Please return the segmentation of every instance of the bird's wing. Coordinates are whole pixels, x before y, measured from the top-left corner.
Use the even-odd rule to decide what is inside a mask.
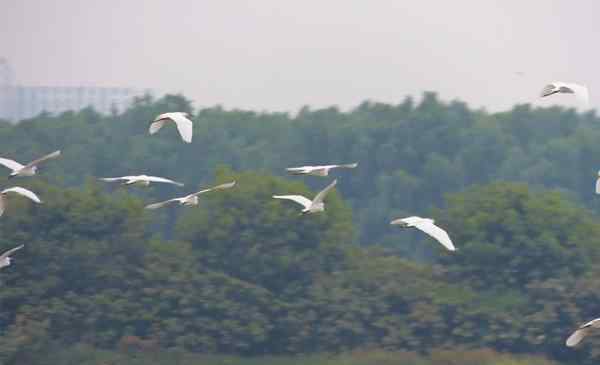
[[[410,225],[414,225],[423,220],[423,218],[415,216],[411,216],[409,217],[396,219],[390,222],[391,225],[401,225],[405,226]]]
[[[575,346],[580,343],[582,339],[586,336],[589,330],[589,328],[579,328],[569,336],[569,337],[566,341],[566,346],[571,347]]]
[[[410,216],[408,217],[400,219],[405,223],[415,225],[424,220],[422,218],[418,216]]]
[[[100,180],[108,182],[118,181],[123,180],[130,180],[131,176],[123,176],[125,177],[121,177],[105,178],[99,178],[99,180]]]
[[[329,169],[341,167],[346,166],[344,165],[335,164],[331,165],[324,165],[316,166],[313,168],[321,170],[325,169]]]
[[[36,166],[41,163],[47,160],[55,158],[61,155],[61,151],[59,150],[37,159],[28,163],[25,167],[29,168],[30,167]]]
[[[0,158],[0,164],[14,171],[20,170],[21,169],[25,166],[13,160],[5,158]]]
[[[596,194],[600,194],[600,176],[596,181]]]
[[[161,121],[161,120],[165,121],[169,119],[170,119],[172,113],[170,112],[166,112],[168,113],[163,113],[158,115],[153,121],[154,122]]]
[[[156,182],[167,183],[176,185],[180,186],[184,186],[184,184],[182,183],[176,182],[172,180],[160,177],[152,176],[144,176],[143,179],[152,182]]]
[[[307,198],[303,196],[297,195],[273,195],[272,197],[276,199],[282,199],[291,200],[301,205],[307,209],[312,205],[312,201]]]
[[[396,219],[391,221],[390,224],[393,225],[406,225],[406,221],[405,223],[404,218],[399,218],[401,219]]]
[[[150,135],[154,134],[159,130],[162,128],[166,121],[166,119],[159,119],[160,117],[159,115],[159,118],[158,118],[151,123],[149,127],[149,133]]]
[[[558,83],[551,83],[549,84],[548,84],[541,90],[540,95],[541,97],[545,97],[553,94],[559,92],[559,88],[556,84]]]
[[[434,238],[450,251],[454,251],[456,250],[451,240],[446,231],[437,226],[429,221],[421,221],[415,225],[416,228],[424,232]]]
[[[196,196],[207,192],[215,190],[219,190],[231,188],[234,186],[235,186],[236,182],[234,181],[232,182],[222,184],[206,189],[205,189],[189,195],[188,197],[192,196]]]
[[[0,256],[0,260],[2,260],[10,256],[10,255],[18,250],[23,248],[24,246],[25,245],[20,245],[5,252],[1,255]]]
[[[174,198],[168,200],[151,204],[145,206],[145,209],[157,209],[169,204],[173,202],[176,202],[181,201],[182,198]]]
[[[302,166],[304,167],[296,167],[286,168],[287,171],[292,172],[305,172],[310,171],[311,167],[307,166]]]
[[[42,203],[42,201],[40,200],[36,194],[27,189],[20,187],[10,187],[12,188],[5,189],[1,192],[4,194],[4,193],[13,192],[26,197],[33,201],[37,203]]]
[[[170,118],[175,122],[180,135],[185,142],[190,143],[192,142],[193,128],[193,124],[191,120],[186,117],[184,113],[171,113]]]
[[[600,318],[597,318],[593,320],[586,323],[579,327],[582,328],[591,327],[596,328],[600,328]]]
[[[337,179],[336,179],[316,195],[313,201],[313,203],[321,203],[330,190],[337,184]]]
[[[315,166],[305,166],[305,167],[308,171],[325,170],[326,170],[340,166],[338,165],[317,165]]]

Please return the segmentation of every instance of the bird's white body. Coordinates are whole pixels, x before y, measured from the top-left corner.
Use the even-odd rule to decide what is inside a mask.
[[[600,170],[598,173],[598,177],[596,181],[596,183],[595,190],[596,194],[600,194]]]
[[[580,326],[579,328],[572,333],[566,341],[566,346],[571,347],[575,346],[578,344],[588,335],[590,330],[595,329],[600,329],[600,318],[597,318]]]
[[[3,253],[0,257],[0,269],[8,266],[11,264],[11,260],[10,255],[16,251],[23,248],[24,246],[25,245],[20,245]]]
[[[128,176],[109,178],[100,178],[100,180],[109,182],[116,181],[121,181],[123,185],[131,185],[148,186],[152,183],[162,183],[173,184],[179,186],[184,186],[184,184],[168,179],[160,177],[143,175],[139,175],[135,176]]]
[[[587,105],[589,102],[589,92],[588,88],[584,85],[573,83],[568,83],[556,81],[545,86],[542,90],[540,94],[541,97],[546,97],[555,94],[559,93],[568,94],[573,94]]]
[[[47,160],[60,156],[61,151],[59,150],[52,153],[30,162],[25,165],[23,165],[13,160],[5,158],[0,158],[0,164],[12,170],[11,175],[10,173],[9,178],[20,176],[32,176],[37,174],[38,165]]]
[[[4,267],[10,266],[11,262],[11,258],[10,257],[7,257],[0,259],[0,269]]]
[[[184,206],[195,206],[199,204],[199,200],[198,195],[211,191],[216,190],[228,189],[236,185],[234,180],[233,182],[222,184],[211,188],[205,189],[189,195],[183,197],[170,199],[168,200],[148,205],[144,208],[149,209],[157,209],[171,203],[178,203]]]
[[[192,143],[193,128],[193,124],[188,113],[179,112],[163,113],[156,117],[149,127],[149,132],[151,135],[154,134],[164,126],[164,124],[170,121],[175,123],[179,133],[183,141],[187,143]]]
[[[404,227],[413,227],[418,229],[422,231],[435,239],[447,249],[451,251],[455,251],[456,249],[446,231],[435,225],[435,220],[428,218],[423,218],[416,216],[409,217],[395,220],[389,223],[393,225],[398,225]]]
[[[312,166],[306,166],[286,168],[287,171],[292,174],[299,175],[327,176],[329,175],[329,171],[334,168],[356,168],[359,163],[353,163],[349,164],[328,165]]]
[[[291,200],[303,206],[302,214],[305,214],[321,212],[325,210],[325,206],[323,202],[324,198],[328,193],[336,184],[338,180],[334,180],[334,181],[316,195],[314,199],[312,200],[300,195],[274,195],[273,198],[278,199],[282,199]]]
[[[21,187],[11,187],[0,191],[0,216],[2,216],[5,210],[6,204],[6,195],[12,192],[28,198],[36,203],[40,204],[42,201],[37,197],[38,196],[31,191]]]

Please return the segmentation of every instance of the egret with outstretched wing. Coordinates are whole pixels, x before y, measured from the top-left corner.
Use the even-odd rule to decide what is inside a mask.
[[[42,202],[35,193],[31,192],[31,191],[21,187],[11,187],[0,191],[0,216],[2,216],[5,210],[6,202],[6,197],[8,193],[15,193],[19,195],[24,196],[38,204],[42,203]]]
[[[175,123],[178,131],[183,141],[187,143],[192,143],[193,128],[193,124],[191,120],[190,121],[191,116],[187,113],[179,112],[163,113],[156,117],[149,127],[149,132],[151,135],[154,134],[163,127],[165,123],[170,122]]]
[[[302,214],[304,214],[320,212],[325,210],[325,207],[323,201],[325,197],[329,192],[337,183],[337,179],[336,179],[316,195],[312,201],[304,196],[298,195],[273,195],[273,198],[277,199],[281,199],[290,200],[295,202],[303,206]]]
[[[350,164],[324,165],[312,166],[306,166],[286,168],[289,173],[297,175],[305,175],[324,176],[328,176],[330,170],[336,168],[356,168],[358,165],[358,163],[352,163]]]
[[[559,93],[568,94],[573,94],[587,105],[589,102],[589,92],[588,88],[584,85],[573,83],[568,83],[557,81],[550,83],[543,88],[540,94],[541,97],[545,97]]]
[[[100,178],[100,180],[109,182],[118,181],[122,181],[122,185],[136,185],[149,186],[151,182],[173,184],[179,186],[184,186],[184,184],[168,179],[160,177],[143,175],[137,175],[135,176],[126,176],[110,178]]]
[[[147,205],[144,209],[157,209],[172,203],[178,202],[180,205],[189,206],[194,206],[199,204],[198,195],[212,191],[226,189],[231,188],[235,185],[235,181],[219,185],[206,189],[197,192],[183,197],[170,199],[165,201],[160,202]]]
[[[600,318],[598,318],[593,320],[582,325],[573,332],[566,341],[566,346],[573,347],[580,343],[589,333],[592,329],[596,329],[600,328]]]
[[[446,248],[451,251],[455,251],[456,249],[446,231],[434,224],[436,222],[432,219],[427,218],[423,218],[416,216],[412,216],[405,218],[397,219],[390,222],[390,224],[408,228],[413,227],[417,229],[422,231],[435,239],[440,243]]]
[[[6,267],[10,265],[11,263],[11,259],[10,255],[11,255],[18,250],[22,249],[25,245],[20,245],[5,252],[1,255],[0,256],[0,268]]]
[[[60,156],[61,152],[60,150],[54,152],[33,161],[32,161],[25,165],[23,165],[13,160],[5,158],[0,158],[0,164],[12,170],[11,175],[10,173],[9,178],[20,176],[32,176],[36,174],[38,167],[41,163],[54,158]]]

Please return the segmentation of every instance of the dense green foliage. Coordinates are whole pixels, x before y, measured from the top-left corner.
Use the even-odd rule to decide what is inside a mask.
[[[158,175],[170,176],[189,183],[205,183],[211,180],[215,166],[225,164],[236,170],[259,170],[282,176],[286,167],[295,165],[358,161],[360,165],[357,170],[335,172],[343,181],[338,187],[352,207],[362,243],[383,243],[394,245],[398,236],[386,228],[388,220],[397,214],[426,212],[430,207],[443,205],[443,195],[448,192],[459,191],[468,186],[502,180],[517,181],[564,190],[589,207],[596,209],[600,206],[593,198],[593,180],[600,163],[600,120],[592,112],[582,115],[560,108],[534,109],[527,105],[518,106],[509,112],[491,115],[481,111],[470,111],[465,104],[458,102],[445,104],[438,101],[435,94],[427,93],[417,106],[410,97],[398,106],[366,102],[347,113],[331,108],[313,111],[305,107],[294,118],[282,113],[259,113],[244,111],[226,111],[218,107],[200,110],[195,114],[194,142],[191,146],[180,142],[175,128],[165,128],[151,138],[147,133],[148,121],[162,111],[192,111],[190,103],[180,96],[169,96],[154,102],[149,97],[141,99],[122,116],[103,117],[91,110],[54,117],[44,115],[16,126],[0,125],[0,143],[3,154],[25,160],[36,157],[56,148],[64,149],[63,161],[46,167],[68,185],[80,185],[86,176],[123,175],[144,171]],[[323,179],[305,179],[315,189],[325,184]],[[163,193],[170,187],[159,187]]]
[[[430,357],[421,356],[413,352],[393,352],[373,350],[369,351],[357,351],[340,355],[329,354],[296,356],[271,356],[256,358],[242,358],[233,356],[192,354],[179,351],[165,351],[161,352],[143,351],[138,347],[134,346],[122,347],[119,352],[101,351],[82,344],[71,348],[62,349],[43,357],[32,359],[32,363],[39,364],[97,365],[112,364],[143,365],[291,365],[557,365],[559,364],[539,356],[513,356],[499,353],[489,350],[476,350],[472,351],[464,350],[441,351]]]
[[[123,115],[104,117],[90,110],[53,117],[46,115],[16,125],[0,124],[1,155],[24,162],[56,149],[63,149],[62,158],[44,165],[40,176],[9,181],[38,192],[45,204],[33,205],[23,199],[10,199],[7,212],[0,220],[0,251],[24,242],[26,248],[14,255],[14,264],[0,271],[0,364],[40,364],[52,354],[52,363],[137,363],[150,357],[157,363],[245,363],[237,358],[210,358],[205,354],[279,356],[272,363],[304,364],[290,355],[309,354],[311,363],[439,365],[444,364],[554,364],[547,359],[522,357],[538,353],[563,363],[595,364],[600,357],[592,337],[576,350],[566,348],[563,342],[575,326],[598,315],[599,292],[600,219],[593,213],[599,206],[593,194],[594,175],[600,164],[600,118],[559,108],[535,109],[523,105],[501,115],[470,110],[460,102],[444,104],[428,93],[417,106],[410,98],[398,105],[366,103],[344,114],[334,108],[312,111],[306,107],[295,116],[206,108],[195,113],[194,143],[182,144],[174,129],[166,127],[154,136],[147,136],[147,121],[162,111],[192,111],[186,99],[172,95],[159,100],[141,99]],[[292,165],[359,161],[358,169],[332,172],[340,179],[336,191],[326,198],[326,212],[301,217],[296,204],[272,199],[270,195],[292,193],[311,195],[334,178],[284,176],[284,168]],[[413,214],[431,215],[449,232],[460,251],[451,254],[423,234],[389,226],[390,219]],[[143,210],[144,204],[236,179],[236,188],[204,195],[198,208],[171,207],[155,211]],[[186,186],[121,187],[97,182],[93,177],[145,173],[186,182]],[[517,353],[517,359],[492,351]],[[318,354],[343,352],[348,355],[324,356]]]

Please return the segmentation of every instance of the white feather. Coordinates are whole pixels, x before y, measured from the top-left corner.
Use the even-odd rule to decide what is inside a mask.
[[[295,202],[301,205],[306,209],[309,209],[312,204],[311,200],[303,196],[297,195],[273,195],[272,197],[276,199],[281,199],[290,200]]]
[[[5,158],[0,158],[0,164],[12,170],[13,171],[17,171],[23,168],[25,166],[13,160]]]
[[[6,194],[10,192],[13,192],[26,197],[33,201],[37,203],[42,203],[42,202],[38,197],[36,194],[29,190],[21,187],[10,187],[12,188],[5,189],[0,192],[2,195]]]
[[[170,113],[164,113],[158,116],[150,125],[149,129],[149,133],[152,134],[156,133],[164,125],[166,121],[171,121],[175,123],[179,133],[182,139],[187,143],[191,143],[193,134],[193,122],[188,118],[186,113],[180,112],[172,112]]]
[[[417,228],[430,236],[435,239],[446,248],[451,251],[455,251],[456,249],[446,231],[435,225],[433,220],[428,218],[423,218],[416,216],[412,216],[410,217],[394,220],[389,224],[395,225],[399,224],[404,226]]]

